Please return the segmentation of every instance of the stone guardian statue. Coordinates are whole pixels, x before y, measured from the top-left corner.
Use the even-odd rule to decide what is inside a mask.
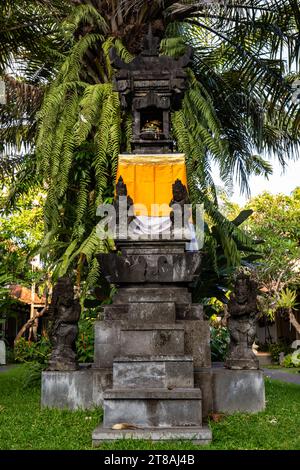
[[[230,335],[230,340],[229,351],[225,363],[225,367],[229,369],[259,369],[259,363],[257,358],[253,352],[252,347],[255,339],[256,331],[257,303],[257,284],[247,275],[242,273],[237,276],[233,293],[231,294],[228,306],[229,318],[228,323],[228,327]]]
[[[53,291],[52,301],[49,309],[50,317],[53,321],[50,337],[52,349],[48,370],[56,371],[77,370],[78,366],[76,354],[76,347],[75,343],[78,335],[78,322],[80,318],[81,309],[79,301],[74,299],[74,295],[73,284],[70,278],[66,276],[58,279]]]

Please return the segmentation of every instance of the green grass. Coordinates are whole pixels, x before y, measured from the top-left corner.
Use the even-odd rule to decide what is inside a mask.
[[[22,383],[26,369],[23,365],[9,371],[0,373],[0,449],[91,449],[91,437],[92,431],[100,422],[102,415],[101,410],[69,412],[71,411],[40,410],[40,393],[39,388],[22,389]],[[219,423],[211,423],[213,434],[213,443],[204,449],[285,449],[300,450],[300,386],[266,379],[267,410],[254,415],[246,414],[237,414],[227,417]],[[145,441],[122,440],[112,443],[103,445],[101,449],[120,450],[131,449],[190,450],[202,448],[187,442],[152,443]]]

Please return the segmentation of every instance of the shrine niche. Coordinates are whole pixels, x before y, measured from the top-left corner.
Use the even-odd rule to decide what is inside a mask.
[[[131,63],[124,63],[113,48],[110,54],[113,65],[117,70],[115,78],[115,89],[120,93],[121,105],[124,110],[131,110],[133,117],[133,129],[132,150],[134,154],[161,153],[173,152],[173,141],[170,130],[170,112],[179,110],[186,88],[186,70],[191,58],[191,48],[187,48],[187,52],[177,60],[171,57],[159,55],[159,39],[153,36],[151,28],[144,41],[144,49]]]

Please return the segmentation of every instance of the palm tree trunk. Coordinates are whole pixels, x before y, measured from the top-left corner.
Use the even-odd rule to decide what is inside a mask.
[[[290,322],[296,330],[299,335],[300,335],[300,325],[296,319],[295,315],[292,313],[292,309],[289,309],[289,316]]]

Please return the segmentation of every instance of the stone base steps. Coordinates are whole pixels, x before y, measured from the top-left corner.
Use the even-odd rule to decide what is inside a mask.
[[[184,325],[176,323],[166,324],[159,324],[146,323],[143,325],[129,325],[125,327],[121,327],[120,339],[121,343],[121,356],[144,355],[167,355],[171,354],[180,355],[184,355],[184,340],[185,330]]]
[[[193,360],[192,356],[179,356],[174,355],[170,356],[149,356],[147,357],[139,356],[115,358],[113,365],[113,380],[114,388],[164,388],[168,389],[181,388],[194,388],[194,381]]]
[[[101,446],[102,443],[121,439],[131,439],[146,440],[159,441],[182,440],[188,440],[198,445],[207,445],[211,443],[212,437],[212,433],[210,428],[206,426],[201,427],[197,426],[188,428],[182,427],[162,428],[161,429],[155,428],[128,430],[115,430],[104,428],[103,426],[99,426],[93,431],[92,438],[93,446],[96,447]]]
[[[196,388],[187,388],[170,390],[166,389],[129,389],[115,389],[107,390],[104,394],[104,414],[103,427],[110,428],[116,424],[123,423],[127,423],[144,428],[149,428],[156,427],[161,428],[193,426],[201,426],[202,423],[201,390]]]

